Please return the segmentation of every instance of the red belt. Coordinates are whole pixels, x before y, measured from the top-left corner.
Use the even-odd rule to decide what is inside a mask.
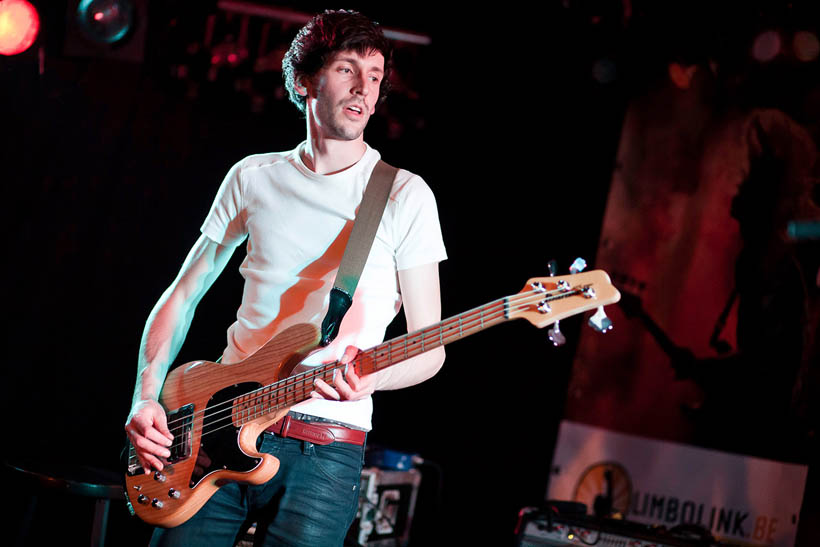
[[[327,445],[335,441],[353,444],[361,446],[365,444],[366,432],[328,423],[300,421],[287,415],[279,421],[265,430],[285,438],[293,438],[310,442],[321,445]]]

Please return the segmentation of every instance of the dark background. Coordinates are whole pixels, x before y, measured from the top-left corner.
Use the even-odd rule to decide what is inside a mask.
[[[221,67],[209,78],[211,51],[204,42],[207,14],[217,14],[214,44],[234,33],[238,23],[210,1],[138,2],[144,32],[119,48],[98,51],[84,43],[70,17],[72,2],[34,2],[43,18],[40,38],[27,53],[0,59],[0,175],[5,193],[5,360],[2,397],[7,424],[4,456],[41,467],[117,469],[133,384],[138,345],[147,314],[178,271],[228,167],[247,154],[289,149],[304,138],[304,120],[282,96],[279,73],[254,71],[262,18],[251,24],[249,58],[235,67]],[[512,4],[462,10],[432,2],[397,4],[362,2],[350,4],[388,27],[414,31],[433,38],[428,46],[398,44],[397,62],[402,80],[366,133],[366,139],[388,161],[422,175],[436,194],[449,259],[440,266],[445,317],[520,290],[529,277],[547,275],[547,261],[555,258],[564,272],[576,255],[593,264],[625,106],[662,74],[667,60],[681,53],[718,52],[738,74],[748,77],[747,39],[766,24],[817,19],[809,2],[760,2],[716,9],[692,3],[662,11],[640,3],[562,1],[533,8]],[[448,347],[446,367],[431,382],[399,392],[378,393],[370,443],[420,455],[428,461],[416,513],[415,544],[473,541],[501,545],[511,540],[518,510],[543,500],[580,319],[564,324],[570,342],[554,349],[544,333],[524,323],[506,324]],[[200,306],[178,363],[219,356],[241,295],[240,251]],[[117,506],[112,509],[112,545],[143,538],[146,529]],[[774,106],[796,110],[771,73],[763,73],[757,91]],[[47,517],[74,538],[79,526],[66,502]],[[315,2],[278,2],[311,14],[328,6]],[[274,23],[272,33],[292,38],[298,27]],[[387,335],[403,333],[397,323]]]

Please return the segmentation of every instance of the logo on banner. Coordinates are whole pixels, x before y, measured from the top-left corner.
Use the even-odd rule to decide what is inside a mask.
[[[574,490],[574,501],[583,502],[588,508],[605,508],[606,513],[624,517],[629,513],[632,496],[632,483],[629,473],[621,464],[614,462],[604,462],[595,464],[587,468],[580,476]]]

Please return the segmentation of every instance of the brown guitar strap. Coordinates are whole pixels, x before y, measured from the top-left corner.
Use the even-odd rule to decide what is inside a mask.
[[[331,293],[328,311],[322,323],[321,346],[327,346],[336,338],[343,317],[352,304],[352,298],[371,248],[396,175],[399,170],[379,160],[372,172],[363,196]]]

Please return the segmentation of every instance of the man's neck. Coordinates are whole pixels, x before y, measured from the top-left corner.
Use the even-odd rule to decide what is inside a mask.
[[[320,175],[327,175],[340,172],[357,163],[362,157],[366,150],[366,146],[362,138],[351,141],[321,138],[309,133],[306,144],[301,153],[301,159],[308,168]]]

